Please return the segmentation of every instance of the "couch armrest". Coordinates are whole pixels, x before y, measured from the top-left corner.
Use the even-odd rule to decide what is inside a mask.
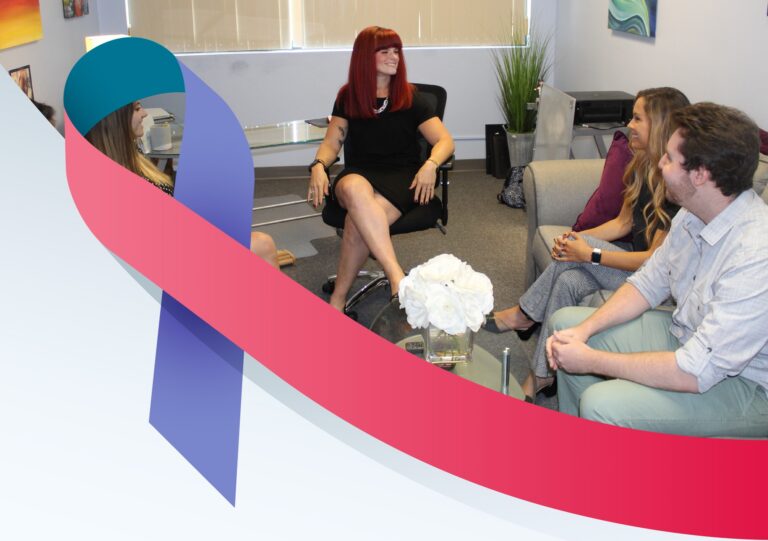
[[[598,186],[604,165],[604,159],[577,159],[575,160],[553,160],[533,162],[526,169],[523,184],[526,203],[526,211],[529,216],[529,226],[532,217],[537,225],[572,225],[585,206],[589,198]]]
[[[528,256],[531,252],[534,235],[539,225],[558,225],[571,226],[585,206],[589,198],[599,184],[605,160],[601,159],[578,159],[574,160],[558,160],[534,161],[526,168],[523,183],[524,196],[526,201],[527,228],[526,258],[526,281],[529,285],[535,278],[532,258]]]

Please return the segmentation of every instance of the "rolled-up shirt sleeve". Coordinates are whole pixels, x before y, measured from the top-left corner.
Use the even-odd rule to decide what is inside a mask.
[[[705,392],[713,386],[728,377],[739,375],[768,342],[768,281],[766,275],[767,258],[761,257],[748,262],[732,262],[709,291],[695,289],[690,293],[695,297],[687,299],[686,310],[698,311],[703,318],[691,337],[675,353],[677,365],[683,371],[697,377],[699,393]]]
[[[660,247],[656,249],[649,259],[632,275],[626,281],[635,286],[651,307],[656,307],[669,297],[670,293],[670,284],[669,237],[667,237]]]

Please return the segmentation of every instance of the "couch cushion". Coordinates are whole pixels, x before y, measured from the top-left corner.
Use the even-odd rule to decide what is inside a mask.
[[[632,157],[627,137],[623,132],[617,131],[614,135],[612,144],[607,154],[599,185],[588,201],[573,227],[574,231],[580,231],[598,226],[616,217],[619,213],[622,205],[624,188],[623,179],[624,172]]]

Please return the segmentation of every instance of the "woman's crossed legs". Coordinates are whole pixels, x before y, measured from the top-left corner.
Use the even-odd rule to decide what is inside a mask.
[[[389,226],[401,216],[401,212],[386,199],[375,191],[367,179],[358,174],[347,174],[334,185],[335,196],[340,205],[347,210],[336,281],[329,303],[340,311],[344,309],[347,295],[367,258],[371,253],[377,259],[390,282],[393,295],[397,292],[404,273],[397,260],[389,232]]]

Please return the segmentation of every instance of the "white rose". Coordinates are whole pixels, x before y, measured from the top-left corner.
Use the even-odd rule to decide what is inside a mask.
[[[493,309],[493,291],[491,282],[484,274],[476,272],[469,265],[450,254],[441,254],[416,267],[401,281],[399,295],[401,308],[405,309],[409,324],[414,328],[425,328],[430,324],[450,334],[458,334],[466,331],[467,327],[476,332],[482,324],[485,315]]]
[[[437,282],[446,283],[450,281],[462,271],[466,264],[454,256],[449,254],[441,254],[431,259],[425,263],[417,267],[420,278],[428,282]]]
[[[463,308],[461,300],[452,288],[437,284],[433,284],[428,287],[426,305],[429,316],[429,322],[436,327],[443,330],[449,334],[456,334],[465,332],[466,326]]]
[[[408,275],[401,280],[399,293],[400,307],[405,309],[408,322],[413,328],[424,328],[428,326],[429,322],[429,318],[426,306],[426,299],[424,287],[412,275]]]

